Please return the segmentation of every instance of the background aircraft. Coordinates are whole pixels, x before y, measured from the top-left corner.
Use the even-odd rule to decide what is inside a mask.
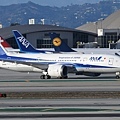
[[[3,39],[1,35],[0,37],[0,45],[1,43],[3,47],[8,51],[12,51],[12,52],[16,50],[14,49],[10,46],[8,42]]]
[[[49,33],[51,39],[53,44],[53,46],[55,50],[55,51],[62,52],[76,52],[76,51],[72,49],[62,40],[58,34],[54,33]]]
[[[40,53],[55,52],[77,52],[73,50],[59,37],[56,33],[49,33],[51,40],[51,42],[53,45],[54,50],[53,51],[47,50],[39,50],[33,47],[27,39],[17,30],[13,30],[13,33],[19,48],[21,52],[29,52],[33,53],[31,52],[36,53]]]
[[[45,50],[39,50],[33,47],[35,46],[31,45],[31,44],[19,31],[15,30],[13,30],[13,33],[19,48],[21,52],[25,52],[36,53],[42,53],[51,52],[55,52],[53,51],[47,50],[49,51]],[[26,50],[26,48],[27,48],[27,49]]]

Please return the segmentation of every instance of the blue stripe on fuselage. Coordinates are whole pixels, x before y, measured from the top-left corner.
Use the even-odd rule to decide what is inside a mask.
[[[28,58],[18,57],[8,56],[4,54],[5,55],[1,55],[0,58],[2,60],[8,60],[12,62],[12,61],[21,62],[35,63],[38,64],[58,64],[56,63],[61,64],[68,66],[66,65],[73,65],[76,69],[81,68],[114,68],[116,67],[108,66],[104,66],[96,65],[86,64],[86,65],[78,63],[73,63],[61,62],[57,62],[51,61],[44,59],[40,59]]]
[[[97,65],[85,64],[87,65],[75,63],[75,68],[114,68],[116,67],[108,66],[103,66]]]

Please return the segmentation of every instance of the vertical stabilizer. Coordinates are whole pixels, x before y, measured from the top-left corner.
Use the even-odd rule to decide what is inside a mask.
[[[52,41],[53,45],[54,48],[56,52],[76,52],[76,51],[72,49],[62,40],[58,34],[54,33],[50,33],[50,37]]]
[[[45,53],[45,51],[40,51],[39,49],[39,51],[34,48],[30,43],[19,31],[15,30],[13,30],[13,33],[15,37],[16,41],[21,52],[30,52],[39,53],[37,52],[41,53]]]

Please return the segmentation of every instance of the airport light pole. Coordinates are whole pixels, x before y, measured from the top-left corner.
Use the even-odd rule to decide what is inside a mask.
[[[97,28],[98,22],[97,21],[95,22],[94,23],[96,31],[96,35],[97,33]]]
[[[98,19],[99,22],[100,20],[100,27],[102,30],[102,23],[104,19],[102,18]]]

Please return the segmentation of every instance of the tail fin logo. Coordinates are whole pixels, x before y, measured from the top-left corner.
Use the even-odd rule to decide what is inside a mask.
[[[17,40],[22,43],[22,45],[26,47],[27,49],[29,46],[29,44],[24,37],[18,37]]]
[[[53,45],[56,46],[60,46],[61,45],[61,41],[60,38],[54,38],[53,41]]]

